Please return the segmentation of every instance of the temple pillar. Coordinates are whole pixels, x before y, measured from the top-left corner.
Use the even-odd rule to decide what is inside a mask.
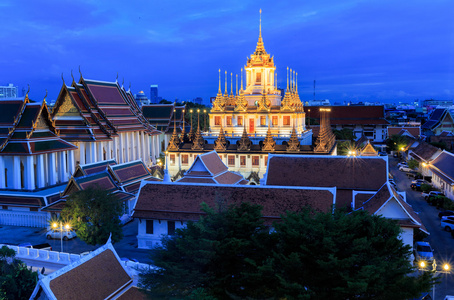
[[[116,162],[121,163],[125,162],[124,161],[123,145],[124,143],[123,133],[119,133],[119,160]]]
[[[13,183],[12,188],[15,189],[20,189],[21,187],[21,178],[20,161],[20,157],[18,156],[13,156],[13,170],[12,174],[13,178]]]
[[[33,156],[26,156],[24,172],[24,181],[25,189],[28,190],[34,190],[35,188],[35,182],[34,165]]]
[[[79,164],[83,165],[84,163],[85,165],[85,153],[86,149],[85,148],[85,144],[84,142],[80,142],[79,145],[79,154],[80,152],[79,160]]]
[[[44,162],[44,155],[42,154],[37,156],[37,177],[36,179],[38,188],[42,188],[45,187],[45,181]]]
[[[94,141],[90,143],[90,159],[89,163],[95,163],[96,161],[96,141],[95,143]]]
[[[143,132],[136,131],[136,158],[137,160],[142,159],[143,155],[142,146],[143,148],[143,143],[141,143],[141,141],[140,137]]]
[[[125,158],[124,162],[129,162],[130,160],[130,153],[129,151],[130,147],[129,147],[131,142],[129,132],[126,132],[125,135]]]
[[[130,143],[131,147],[130,152],[130,160],[132,161],[136,159],[136,145],[137,147],[135,136],[135,132],[130,132]]]
[[[5,175],[5,167],[4,160],[3,156],[0,156],[0,189],[4,189],[6,187],[5,180],[6,179],[4,175]]]
[[[58,179],[60,183],[68,181],[68,178],[66,170],[66,155],[65,151],[63,151],[58,153]]]
[[[146,153],[147,145],[146,140],[147,142],[146,135],[148,138],[148,135],[144,132],[142,132],[141,137],[141,145],[142,153],[141,158],[142,156],[142,160],[147,166],[148,162],[148,157]]]
[[[68,158],[69,174],[69,178],[73,175],[75,171],[75,167],[74,150],[70,150],[69,152],[68,150]]]
[[[97,145],[97,159],[98,163],[99,161],[103,161],[104,159],[103,150],[104,142],[98,142]]]
[[[106,141],[106,159],[108,160],[112,159],[111,151],[112,147],[112,141],[108,141],[107,143]]]
[[[48,170],[49,180],[49,185],[55,185],[56,183],[56,156],[55,152],[51,152],[53,153],[48,154],[48,166],[49,172]]]

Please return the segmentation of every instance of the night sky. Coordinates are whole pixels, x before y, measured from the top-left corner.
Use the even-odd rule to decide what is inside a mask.
[[[62,85],[61,73],[67,84],[71,83],[71,69],[77,82],[79,78],[79,64],[84,78],[111,81],[115,81],[116,77],[135,93],[143,89],[148,97],[150,84],[159,84],[159,95],[168,100],[186,100],[201,96],[206,103],[218,91],[218,68],[237,74],[255,49],[259,28],[259,9],[262,9],[262,33],[266,51],[274,56],[277,68],[279,87],[286,87],[286,66],[298,71],[298,88],[303,101],[313,99],[313,81],[316,80],[316,99],[329,99],[333,102],[354,101],[374,101],[395,102],[419,99],[454,99],[454,0],[402,1],[389,0],[371,1],[336,0],[324,1],[186,1],[99,1],[95,0],[77,1],[38,1],[0,0],[0,85],[11,83],[19,87],[20,93],[30,83],[30,98],[40,102],[48,89],[48,103],[56,98]]]

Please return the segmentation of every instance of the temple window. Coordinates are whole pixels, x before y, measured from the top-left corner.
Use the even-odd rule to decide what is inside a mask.
[[[252,156],[252,165],[255,166],[259,166],[259,156]]]
[[[229,155],[228,158],[228,166],[235,166],[235,156],[233,155]]]
[[[259,72],[257,73],[256,74],[256,83],[260,83],[261,81],[261,73]]]
[[[278,116],[272,116],[272,126],[278,126]]]
[[[215,116],[215,125],[219,126],[220,124],[221,126],[221,117],[219,116]]]
[[[168,235],[175,235],[175,221],[167,221],[168,233]]]
[[[283,119],[283,125],[286,126],[290,126],[290,116],[284,116]]]
[[[242,126],[243,124],[243,117],[242,116],[238,116],[237,121],[239,126]]]
[[[230,126],[232,125],[232,116],[227,116],[227,125]]]
[[[261,116],[260,119],[260,125],[262,126],[266,126],[266,117],[265,116]]]
[[[146,234],[153,234],[154,232],[153,220],[146,220]]]
[[[188,156],[187,154],[183,154],[181,155],[182,165],[188,165]]]
[[[170,165],[175,165],[175,156],[176,155],[172,154],[170,156]]]
[[[246,156],[240,156],[240,165],[241,167],[245,167],[246,165]]]

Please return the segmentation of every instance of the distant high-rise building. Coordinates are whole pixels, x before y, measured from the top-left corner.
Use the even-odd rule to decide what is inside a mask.
[[[158,85],[150,85],[150,103],[154,104],[159,103],[158,90]]]
[[[203,101],[204,100],[200,97],[197,97],[191,101],[195,104],[197,104],[201,105]]]
[[[8,86],[0,86],[0,98],[17,98],[17,86],[12,86],[14,85],[10,83]]]

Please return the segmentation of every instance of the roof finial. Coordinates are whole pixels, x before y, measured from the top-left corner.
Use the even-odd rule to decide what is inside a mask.
[[[28,85],[28,89],[26,93],[26,98],[28,98],[28,95],[30,90],[30,86],[31,85],[27,84]]]
[[[118,84],[118,81],[119,73],[117,72],[116,81]]]
[[[65,85],[65,81],[63,76],[63,72],[62,71],[61,77],[64,85]]]
[[[46,102],[46,98],[48,94],[48,92],[46,88],[46,93],[44,97],[44,100],[42,101]]]
[[[289,75],[288,70],[289,72],[289,67],[287,67],[287,92],[289,89]]]
[[[132,90],[131,89],[131,81],[129,84],[129,90],[128,91]]]
[[[122,79],[122,88],[124,84],[124,76]]]
[[[221,88],[221,69],[219,69],[219,93],[223,94],[222,93]]]
[[[71,68],[71,76],[73,80],[74,83],[75,81],[72,70]]]
[[[83,77],[81,72],[81,68],[79,64],[79,71],[81,78]]]
[[[259,37],[261,37],[261,15],[262,11],[260,8],[259,13],[260,11],[260,16],[259,31]]]

